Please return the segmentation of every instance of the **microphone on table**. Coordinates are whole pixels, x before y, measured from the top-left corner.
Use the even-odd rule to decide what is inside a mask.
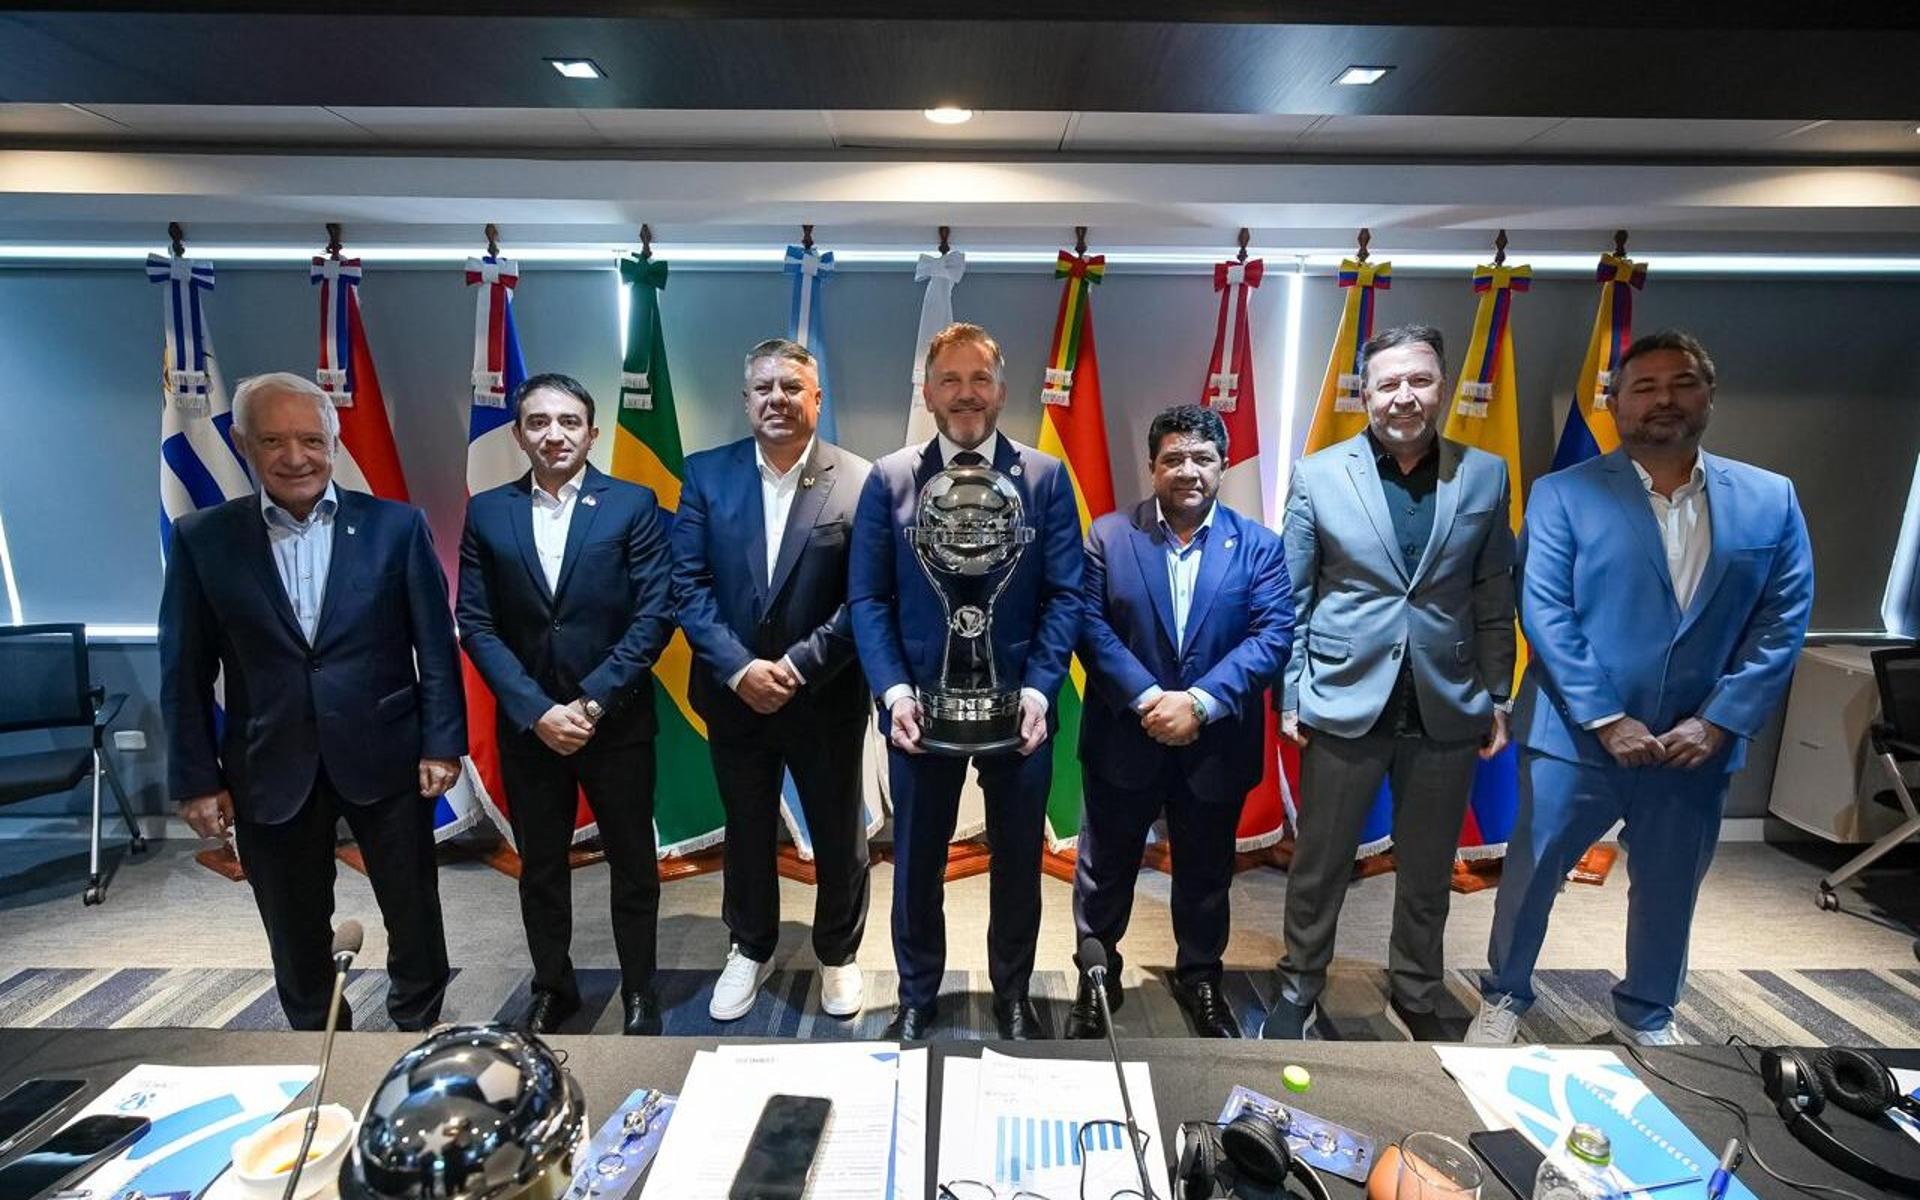
[[[313,1101],[308,1114],[298,1152],[294,1158],[282,1200],[292,1200],[318,1126],[320,1105],[327,1077],[348,970],[364,942],[364,931],[360,921],[349,919],[341,924],[334,934],[331,950],[334,973],[334,980],[325,1029],[323,1052],[315,1085]]]
[[[1098,1003],[1122,1099],[1126,1127],[1134,1153],[1143,1197],[1152,1197],[1154,1193],[1149,1180],[1144,1151],[1112,1025],[1112,1018],[1106,989],[1107,955],[1105,948],[1097,938],[1090,936],[1081,941],[1078,951],[1079,964],[1086,975]]]

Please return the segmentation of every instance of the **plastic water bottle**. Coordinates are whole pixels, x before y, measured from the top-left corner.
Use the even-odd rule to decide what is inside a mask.
[[[1545,1157],[1537,1173],[1532,1194],[1533,1200],[1621,1200],[1623,1194],[1610,1170],[1611,1148],[1607,1134],[1592,1124],[1576,1124],[1570,1132],[1564,1145]]]

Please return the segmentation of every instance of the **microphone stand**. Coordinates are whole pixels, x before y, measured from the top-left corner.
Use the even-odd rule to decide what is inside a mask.
[[[362,939],[358,922],[348,922],[336,937],[336,951],[333,956],[334,978],[323,1043],[323,1052],[315,1085],[314,1100],[309,1109],[298,1151],[293,1161],[282,1200],[293,1200],[319,1121],[320,1104],[327,1078],[348,971]]]
[[[1099,1005],[1123,1104],[1127,1130],[1135,1158],[1143,1197],[1153,1200],[1154,1194],[1149,1178],[1143,1147],[1113,1029],[1112,1019],[1105,984],[1106,969],[1104,965],[1094,965],[1087,971],[1088,977]]]

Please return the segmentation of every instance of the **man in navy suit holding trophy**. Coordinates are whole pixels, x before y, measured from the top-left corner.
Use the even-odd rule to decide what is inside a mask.
[[[920,694],[941,684],[949,634],[948,617],[912,541],[921,490],[949,467],[990,467],[1018,493],[1023,525],[1032,532],[992,608],[989,649],[996,679],[1018,687],[1018,746],[974,758],[986,800],[987,833],[992,852],[988,945],[996,1024],[1002,1037],[1015,1040],[1049,1036],[1028,994],[1040,916],[1040,862],[1052,765],[1053,709],[1079,630],[1083,560],[1076,502],[1065,464],[996,432],[1006,397],[1004,360],[996,341],[980,326],[957,322],[935,335],[928,346],[923,397],[940,433],[933,440],[893,452],[875,464],[858,503],[850,559],[850,603],[855,641],[888,738],[896,853],[892,927],[900,983],[899,1006],[886,1035],[898,1040],[924,1039],[934,1019],[945,964],[944,871],[969,755],[930,753],[923,743],[928,716]]]

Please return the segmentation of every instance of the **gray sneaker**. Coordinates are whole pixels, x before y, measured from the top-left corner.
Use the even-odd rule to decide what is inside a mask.
[[[1490,1000],[1483,998],[1482,1005],[1470,1024],[1463,1040],[1467,1045],[1510,1045],[1517,1042],[1520,1014],[1513,996],[1504,994]]]

